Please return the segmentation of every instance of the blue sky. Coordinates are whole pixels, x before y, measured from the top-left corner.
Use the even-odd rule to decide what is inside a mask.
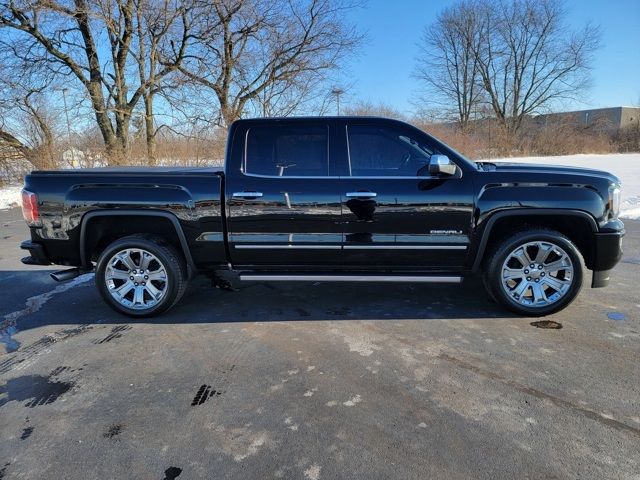
[[[419,83],[411,77],[418,51],[417,43],[425,26],[431,23],[441,9],[454,2],[447,0],[369,0],[368,5],[352,14],[352,21],[367,34],[367,42],[362,48],[360,57],[352,62],[345,74],[345,83],[353,83],[345,103],[363,100],[390,105],[405,113],[410,113],[413,109],[411,98],[419,88]],[[567,20],[570,26],[579,28],[589,21],[599,25],[602,31],[602,48],[598,51],[594,63],[592,88],[585,94],[583,102],[575,102],[565,107],[578,109],[598,107],[640,104],[640,0],[566,0]]]

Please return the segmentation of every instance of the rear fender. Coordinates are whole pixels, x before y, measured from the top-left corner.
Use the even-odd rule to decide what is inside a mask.
[[[92,267],[90,255],[87,245],[87,231],[92,220],[99,217],[131,216],[164,218],[170,221],[174,229],[178,239],[191,276],[195,273],[196,268],[186,237],[178,219],[172,214],[167,212],[157,211],[123,210],[101,210],[86,213],[82,219],[80,233],[80,253],[81,263],[83,267],[88,268]]]

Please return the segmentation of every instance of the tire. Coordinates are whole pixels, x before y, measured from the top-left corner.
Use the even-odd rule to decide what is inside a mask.
[[[519,232],[504,240],[490,253],[485,264],[483,278],[484,284],[490,296],[503,306],[518,314],[535,317],[544,316],[560,311],[571,303],[578,294],[582,286],[584,267],[583,259],[578,249],[569,239],[557,231],[542,229],[532,229]]]
[[[186,290],[188,275],[187,266],[182,256],[169,244],[159,237],[140,235],[132,235],[114,241],[101,254],[97,263],[95,279],[98,290],[106,303],[119,313],[136,318],[142,318],[155,316],[169,309],[178,302]]]

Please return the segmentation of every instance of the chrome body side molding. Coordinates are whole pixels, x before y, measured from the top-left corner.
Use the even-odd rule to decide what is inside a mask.
[[[339,282],[404,282],[427,283],[462,283],[463,276],[429,276],[407,275],[400,276],[388,275],[338,275],[334,274],[330,275],[287,274],[277,275],[268,274],[240,273],[240,280],[267,281],[316,281]]]

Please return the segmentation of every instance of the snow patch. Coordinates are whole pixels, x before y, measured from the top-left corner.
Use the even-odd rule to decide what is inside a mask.
[[[10,186],[0,187],[0,210],[13,208],[20,206],[21,202],[21,195],[22,185],[8,185]]]
[[[640,195],[636,195],[625,198],[624,194],[625,192],[625,186],[623,181],[622,197],[621,201],[620,212],[620,218],[636,219],[640,219]]]
[[[305,397],[309,397],[313,396],[316,391],[317,393],[318,387],[314,387],[313,389],[307,390],[304,394]]]
[[[358,394],[357,394],[349,400],[344,402],[343,403],[344,406],[350,407],[354,406],[362,401],[361,396]]]
[[[332,329],[332,333],[336,334],[342,337],[344,341],[348,346],[350,352],[355,352],[362,356],[371,356],[375,351],[382,350],[382,347],[378,344],[383,342],[387,338],[383,335],[366,331],[359,327],[350,328]]]
[[[220,446],[224,453],[232,457],[235,462],[241,462],[249,457],[256,455],[265,447],[271,449],[275,446],[275,442],[271,438],[269,432],[263,431],[254,432],[245,427],[233,428],[229,428],[219,425],[213,428],[214,441]]]
[[[319,480],[320,476],[321,466],[317,465],[318,464],[313,464],[307,469],[303,472],[305,477],[305,479],[312,480]]]
[[[243,453],[234,454],[234,459],[236,462],[240,462],[251,455],[255,455],[263,445],[267,442],[268,438],[266,433],[261,433],[254,438]]]

